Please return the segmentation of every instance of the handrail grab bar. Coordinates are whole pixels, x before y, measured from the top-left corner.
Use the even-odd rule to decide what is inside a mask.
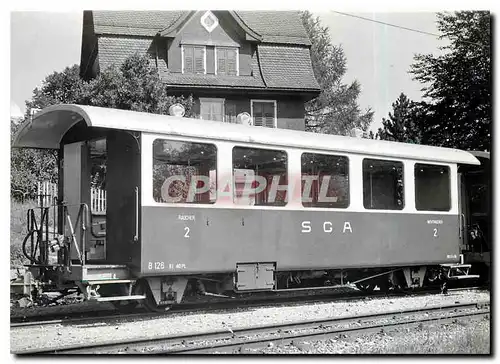
[[[135,209],[136,207],[135,214],[135,229],[134,242],[137,242],[139,239],[139,188],[137,185],[135,188]]]

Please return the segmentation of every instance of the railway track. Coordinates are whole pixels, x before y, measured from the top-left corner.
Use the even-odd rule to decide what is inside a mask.
[[[75,345],[17,352],[13,354],[26,354],[30,355],[41,354],[109,354],[124,353],[137,354],[141,353],[156,354],[194,354],[217,353],[239,353],[266,346],[272,342],[280,344],[288,344],[305,340],[320,340],[332,336],[360,334],[372,332],[388,331],[434,323],[442,324],[462,320],[482,319],[490,316],[489,301],[472,303],[433,306],[402,311],[391,311],[373,314],[336,317],[327,319],[303,321],[264,326],[258,326],[220,330],[201,333],[184,334],[179,336],[149,337],[117,342],[105,342],[89,345]]]
[[[365,299],[374,299],[394,297],[403,297],[411,295],[430,295],[439,293],[439,290],[426,290],[422,291],[383,293],[376,292],[368,294],[364,292],[356,291],[348,292],[344,291],[333,293],[319,294],[304,296],[285,296],[281,297],[248,299],[246,300],[228,300],[220,301],[182,304],[164,313],[152,313],[139,309],[135,313],[124,314],[117,311],[105,310],[100,311],[67,313],[37,316],[29,316],[11,317],[10,328],[25,327],[43,325],[52,325],[61,324],[66,325],[86,323],[94,321],[101,322],[137,319],[146,319],[188,313],[195,311],[205,312],[210,311],[236,309],[269,305],[284,304],[292,305],[309,304]],[[460,288],[450,289],[448,292],[468,290],[478,290],[482,287],[471,287],[469,288]]]
[[[326,292],[317,291],[310,293],[304,292],[300,295],[296,295],[287,294],[262,297],[254,296],[249,298],[229,299],[216,299],[208,301],[183,303],[174,307],[170,310],[164,313],[150,313],[138,307],[137,312],[124,314],[118,311],[106,310],[90,312],[81,312],[54,314],[31,316],[23,316],[11,317],[11,327],[15,327],[50,324],[69,323],[73,322],[78,323],[88,320],[99,319],[97,320],[116,319],[134,317],[148,318],[149,317],[159,317],[167,315],[172,315],[195,311],[209,311],[231,309],[236,309],[246,307],[255,307],[272,304],[294,304],[338,301],[367,298],[375,298],[386,297],[387,294],[377,293],[366,293],[352,289],[348,290],[342,289],[333,292],[331,289]],[[389,295],[398,296],[405,296],[409,293],[392,293]]]

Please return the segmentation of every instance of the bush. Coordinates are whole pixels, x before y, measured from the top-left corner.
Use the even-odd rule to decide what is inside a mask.
[[[22,251],[22,243],[27,233],[26,218],[28,209],[36,207],[36,203],[30,200],[23,202],[19,202],[11,198],[10,210],[11,208],[10,223],[10,230],[11,234],[10,239],[10,262],[11,268],[18,267],[30,262],[28,260],[24,255]]]

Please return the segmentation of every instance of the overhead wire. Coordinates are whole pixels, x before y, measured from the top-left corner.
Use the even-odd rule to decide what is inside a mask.
[[[331,11],[333,12],[342,15],[360,19],[388,26],[405,30],[419,33],[436,37],[441,38],[442,36],[438,34],[424,31],[407,27],[402,26],[389,23],[356,15],[337,11]],[[490,47],[479,43],[471,42],[464,40],[457,39],[456,41],[482,47],[487,47],[489,48]]]

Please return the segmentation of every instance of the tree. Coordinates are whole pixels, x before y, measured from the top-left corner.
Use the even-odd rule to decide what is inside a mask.
[[[314,18],[307,10],[301,13],[302,21],[311,42],[311,57],[314,74],[321,88],[321,92],[319,96],[306,103],[305,107],[306,111],[306,130],[324,133],[344,135],[348,135],[352,128],[356,127],[366,131],[373,118],[373,113],[370,109],[362,113],[356,101],[361,91],[359,82],[354,81],[349,85],[342,83],[342,78],[346,71],[346,58],[341,47],[332,45],[328,27],[321,26],[319,17]]]
[[[34,88],[32,99],[26,102],[27,110],[26,116],[28,116],[32,108],[42,109],[48,106],[63,103],[80,103],[85,92],[86,84],[80,77],[79,74],[80,70],[78,65],[74,65],[70,67],[66,67],[62,72],[55,72],[46,77],[42,82],[41,87]]]
[[[22,200],[26,197],[36,195],[36,181],[45,180],[55,182],[57,175],[57,154],[53,151],[11,148],[11,195],[18,200]],[[15,134],[21,123],[18,121],[11,119],[11,144]]]
[[[88,82],[83,80],[79,74],[79,65],[65,68],[62,72],[55,72],[46,77],[41,86],[34,89],[32,99],[26,102],[27,109],[26,116],[30,115],[31,108],[41,109],[51,105],[66,103],[106,107],[162,114],[167,114],[170,106],[175,103],[181,103],[185,108],[187,117],[192,116],[194,101],[192,96],[184,97],[177,97],[169,95],[156,70],[151,64],[149,56],[136,54],[130,57],[120,66],[112,66],[104,70],[94,79]],[[57,151],[22,149],[12,148],[11,153],[11,192],[14,197],[36,194],[35,181],[44,180],[55,182],[57,178]],[[11,141],[20,124],[11,119]]]
[[[34,196],[36,193],[36,181],[44,180],[56,182],[57,176],[57,152],[49,150],[38,150],[22,148],[11,148],[11,194],[17,199],[27,196]],[[67,67],[61,72],[54,72],[45,78],[41,86],[34,89],[32,99],[26,102],[26,111],[25,118],[29,117],[32,108],[41,109],[54,104],[63,103],[78,103],[81,99],[85,88],[85,84],[81,79],[79,75],[79,66],[75,65],[71,67]],[[15,120],[11,119],[11,144],[15,134],[24,120]]]
[[[441,38],[449,38],[450,45],[441,48],[447,52],[439,56],[419,54],[415,56],[411,71],[415,79],[424,84],[423,93],[430,101],[422,104],[426,115],[422,138],[423,143],[427,144],[473,150],[490,150],[491,140],[491,62],[491,20],[490,13],[486,11],[460,11],[452,14],[444,13],[438,14],[438,29],[442,34]]]
[[[422,123],[421,108],[419,104],[412,101],[403,93],[401,93],[398,99],[392,104],[393,110],[388,119],[383,118],[382,120],[383,128],[379,128],[377,134],[373,137],[377,139],[410,143],[417,144],[421,144],[422,134]]]
[[[161,114],[168,114],[169,107],[175,103],[181,103],[184,107],[186,112],[184,116],[189,117],[193,115],[193,109],[194,101],[192,96],[184,97],[168,96],[166,87],[162,82],[155,67],[151,65],[149,56],[136,54],[127,59],[122,65],[109,67],[88,83],[83,96],[82,104],[105,107]]]
[[[186,108],[186,116],[192,116],[193,97],[177,97],[168,95],[166,87],[162,82],[155,67],[151,65],[149,55],[141,55],[136,53],[128,58],[119,66],[113,65],[105,69],[94,79],[87,82],[82,79],[79,74],[79,65],[68,67],[62,72],[55,72],[47,77],[43,82],[41,88],[34,89],[32,100],[27,102],[27,113],[32,108],[42,108],[52,105],[64,103],[71,103],[154,113],[161,114],[168,114],[169,107],[175,103],[180,103]]]

